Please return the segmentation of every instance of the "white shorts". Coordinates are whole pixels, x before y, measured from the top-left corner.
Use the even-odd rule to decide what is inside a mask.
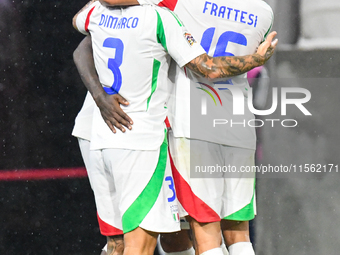
[[[166,139],[159,149],[154,151],[137,151],[118,149],[109,149],[90,151],[90,169],[96,168],[93,172],[102,172],[102,176],[106,176],[108,186],[101,188],[102,194],[95,194],[98,213],[100,219],[117,229],[123,229],[124,234],[138,227],[154,232],[174,232],[180,230],[178,210],[178,203],[171,171],[167,149]],[[102,200],[107,202],[106,206],[97,202],[97,200]],[[98,189],[90,182],[94,191]]]
[[[199,222],[215,222],[223,219],[243,221],[247,221],[253,219],[256,213],[255,198],[255,173],[243,173],[239,172],[230,174],[226,171],[222,171],[218,172],[218,169],[228,169],[227,166],[231,169],[242,169],[241,167],[250,166],[254,166],[254,150],[226,146],[193,139],[181,138],[175,138],[170,130],[169,132],[169,145],[173,175],[175,181],[178,199],[181,204],[187,213]],[[212,166],[215,172],[212,174],[206,171],[208,166]],[[197,168],[204,173],[197,174]]]
[[[101,234],[107,236],[123,235],[123,232],[121,226],[121,218],[119,218],[119,212],[115,206],[118,202],[115,192],[115,188],[113,184],[113,179],[109,172],[104,168],[104,163],[102,157],[101,151],[90,151],[90,141],[78,138],[79,145],[88,175],[91,187],[94,193],[95,200],[97,211],[97,216]]]

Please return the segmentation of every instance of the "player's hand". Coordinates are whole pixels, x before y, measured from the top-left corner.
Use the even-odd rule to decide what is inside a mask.
[[[260,45],[258,48],[256,53],[260,55],[263,59],[264,63],[263,64],[272,56],[278,43],[278,39],[274,39],[277,34],[277,32],[275,31],[269,34],[264,42],[260,44]]]
[[[120,106],[121,104],[127,106],[129,105],[129,102],[119,94],[109,95],[107,93],[103,93],[96,98],[96,103],[100,110],[102,117],[113,133],[117,133],[115,127],[120,130],[124,133],[126,131],[124,126],[130,130],[132,129],[133,120],[122,110]]]

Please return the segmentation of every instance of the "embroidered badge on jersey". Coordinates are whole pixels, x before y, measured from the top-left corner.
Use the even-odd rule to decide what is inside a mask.
[[[171,205],[170,207],[172,215],[173,215],[173,218],[175,222],[179,222],[180,220],[178,209],[178,206],[176,205]]]
[[[194,43],[196,43],[196,41],[193,36],[189,33],[185,32],[187,33],[184,33],[184,37],[185,37],[190,46],[193,46]]]

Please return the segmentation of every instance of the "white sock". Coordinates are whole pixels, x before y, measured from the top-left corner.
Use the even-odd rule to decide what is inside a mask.
[[[228,247],[229,253],[231,255],[255,255],[255,253],[252,245],[251,242],[238,242]]]
[[[190,249],[184,251],[178,252],[169,252],[171,253],[164,252],[165,255],[194,255],[195,253],[195,251],[192,246]]]
[[[202,253],[199,255],[223,255],[223,252],[221,247],[217,247],[219,248],[215,248]]]
[[[223,242],[221,246],[220,246],[224,255],[229,255],[229,253],[224,243]]]

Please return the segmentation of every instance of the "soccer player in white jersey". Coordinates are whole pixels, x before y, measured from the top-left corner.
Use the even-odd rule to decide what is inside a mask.
[[[177,86],[190,81],[183,78],[183,72],[178,72],[176,78],[175,103],[169,103],[170,113],[170,121],[173,131],[173,138],[169,140],[170,144],[170,150],[173,155],[173,164],[176,168],[174,174],[179,200],[193,219],[192,224],[197,240],[199,253],[210,254],[217,254],[221,252],[211,248],[218,247],[214,241],[218,240],[219,233],[213,238],[215,231],[218,226],[217,222],[221,219],[222,230],[231,254],[254,254],[249,238],[249,232],[248,221],[255,216],[254,189],[254,178],[245,178],[241,176],[237,179],[228,178],[224,180],[206,179],[194,179],[189,176],[190,163],[184,163],[183,157],[191,152],[191,158],[185,162],[196,159],[192,164],[213,164],[224,165],[224,162],[235,167],[254,165],[254,155],[256,139],[254,127],[247,125],[243,127],[222,126],[212,129],[216,132],[205,132],[210,129],[203,123],[210,123],[214,119],[223,117],[236,123],[246,123],[254,117],[250,111],[246,109],[245,114],[238,118],[232,114],[232,95],[225,89],[242,91],[246,97],[250,88],[245,75],[218,84],[218,94],[215,87],[210,81],[199,79],[195,80],[200,86],[201,90],[194,90],[187,86]],[[253,52],[259,44],[267,35],[272,25],[273,15],[271,8],[262,0],[216,0],[212,1],[196,0],[166,0],[162,1],[146,0],[139,0],[140,4],[150,3],[166,6],[175,11],[193,33],[196,38],[200,38],[201,44],[211,56],[232,55],[241,55]],[[199,100],[203,97],[202,90],[206,90],[216,93],[223,105],[215,114],[210,114],[210,119],[194,120],[200,124],[191,129],[188,122],[193,111],[183,111],[184,108],[190,106],[187,99],[184,95],[191,95],[190,101]],[[201,151],[204,145],[207,149],[201,154],[210,155],[203,159],[192,157],[197,154],[196,147]],[[120,0],[100,0],[109,4],[121,4]],[[224,155],[216,160],[213,155],[220,152]],[[212,99],[206,108],[211,110],[214,106]],[[195,113],[195,118],[199,118],[199,114]],[[224,188],[229,191],[223,193]],[[200,223],[212,222],[208,224],[200,224]],[[194,118],[191,116],[191,125]],[[195,106],[195,101],[190,103]],[[222,145],[222,150],[217,144]],[[184,144],[186,149],[182,150]]]
[[[164,107],[167,96],[166,78],[169,60],[166,48],[180,65],[184,65],[194,58],[203,54],[201,47],[189,43],[182,35],[182,28],[171,13],[159,8],[144,6],[111,9],[104,7],[97,1],[84,8],[77,16],[74,24],[80,32],[91,33],[95,63],[100,80],[106,93],[111,94],[120,93],[130,99],[130,104],[126,110],[139,121],[133,133],[114,135],[107,126],[98,111],[94,110],[91,140],[91,148],[98,153],[90,155],[90,164],[101,162],[105,165],[91,166],[92,169],[105,169],[106,176],[111,178],[110,189],[113,197],[114,213],[112,217],[114,227],[123,230],[125,243],[124,254],[152,254],[155,247],[157,232],[171,232],[179,230],[177,202],[167,155],[167,143],[163,123],[167,112]],[[141,64],[144,68],[129,70],[133,67],[132,59]],[[176,48],[166,39],[170,36],[179,42]],[[102,161],[91,160],[92,155],[102,156]]]
[[[110,37],[105,39],[103,45],[104,48],[115,49],[115,57],[108,61],[108,68],[116,79],[111,87],[103,87],[107,92],[112,94],[119,92],[128,95],[130,101],[134,103],[137,102],[134,106],[130,105],[130,109],[126,109],[130,116],[133,116],[135,123],[139,124],[134,126],[134,132],[131,132],[132,135],[128,136],[128,135],[123,136],[118,134],[114,136],[101,118],[99,111],[95,112],[94,117],[94,132],[92,132],[91,141],[93,148],[98,150],[103,149],[103,154],[110,155],[110,151],[115,151],[111,157],[107,156],[106,157],[111,159],[105,164],[111,164],[111,170],[116,168],[115,166],[116,162],[110,158],[114,156],[119,157],[115,155],[119,153],[121,148],[125,149],[142,150],[153,150],[158,143],[160,143],[160,132],[149,132],[143,125],[137,126],[141,123],[146,120],[146,123],[153,125],[156,129],[160,130],[162,128],[159,121],[156,121],[154,115],[161,115],[164,121],[164,113],[167,111],[161,110],[160,105],[165,102],[163,94],[166,94],[165,90],[162,90],[157,87],[158,91],[156,91],[155,85],[152,86],[151,93],[148,98],[144,97],[144,109],[146,106],[146,109],[150,109],[151,115],[147,113],[145,114],[135,113],[143,108],[143,104],[139,97],[140,93],[138,92],[143,92],[143,83],[142,87],[137,88],[137,92],[132,89],[133,88],[127,86],[125,91],[121,82],[121,78],[124,73],[124,68],[122,58],[124,45],[119,38],[118,41],[116,37]],[[91,31],[91,25],[96,25],[96,23],[92,24],[91,22],[92,17],[96,17],[98,25],[108,29],[102,29],[106,32],[110,28],[115,27],[111,30],[115,31],[130,28],[128,29],[137,27],[138,19],[137,17],[127,17],[119,19],[113,16],[106,14],[101,13],[101,11],[105,13],[109,10],[100,10],[101,6],[95,3],[93,8],[88,8],[86,15],[80,16],[85,12],[81,12],[79,18],[77,18],[77,27],[84,27],[83,32],[85,32],[86,28],[90,30],[93,34],[95,30],[97,32],[95,28],[94,31]],[[180,52],[178,46],[179,46],[178,42],[184,39],[188,45],[190,45],[189,49],[195,45],[195,41],[190,34],[186,33],[182,34],[183,33],[178,33],[182,35],[178,37],[176,41],[177,42],[176,49],[176,54],[171,51],[171,43],[167,43],[167,48],[172,55],[177,61],[181,65],[185,64],[189,60],[193,58],[198,53],[203,53],[198,50],[198,47],[196,53],[190,55],[190,51],[184,47],[182,47],[186,50],[187,58],[185,58],[182,56],[176,56],[177,52]],[[123,230],[130,233],[127,236],[131,238],[125,238],[125,240],[130,245],[132,240],[131,236],[135,236],[136,231],[134,227],[137,226],[137,232],[140,235],[145,234],[135,223],[131,223],[127,222],[125,225],[127,226],[127,230]],[[96,64],[103,62],[103,59],[108,59],[103,55],[99,54],[105,52],[99,47],[98,52],[94,48],[94,56],[98,58]],[[203,63],[202,59],[197,58],[189,64],[192,69],[199,67],[198,68],[199,73],[203,67],[193,63]],[[110,84],[110,78],[105,77],[105,72],[97,68],[100,77],[102,77],[102,84]],[[153,65],[153,74],[158,73],[159,70],[162,70],[161,62],[154,60]],[[93,44],[95,48],[102,45],[98,43],[98,38],[103,39],[99,38],[105,34],[96,33],[97,38],[93,40]],[[164,41],[161,40],[164,39],[164,32],[162,29],[162,35],[159,35],[158,40],[165,45]],[[126,196],[118,200],[124,201],[123,206],[128,207],[126,204],[129,204],[124,200],[128,200]],[[130,84],[134,82],[133,76],[131,79],[127,79],[128,83],[126,84]],[[155,99],[155,106],[152,105],[151,94]],[[137,76],[139,74],[143,79],[147,80],[147,78],[143,78],[144,73],[140,73],[136,72]],[[135,142],[137,138],[143,139],[142,143]],[[159,78],[156,74],[156,78],[148,79],[154,82]],[[120,216],[123,215],[123,227],[124,225],[124,215],[125,212],[124,209]],[[168,181],[170,181],[170,186],[172,185],[171,176],[169,175]],[[127,253],[132,251],[131,250],[129,245],[126,247],[129,247]],[[113,35],[116,36],[121,35],[121,32]],[[136,182],[130,186],[136,187]],[[138,49],[136,49],[134,53],[138,54]],[[224,76],[226,76],[225,70],[223,70]],[[136,156],[137,161],[140,157],[141,156]],[[141,60],[138,64],[142,64],[142,57]],[[116,150],[107,149],[105,148],[113,148]],[[172,35],[174,40],[176,34]],[[96,8],[97,6],[99,11],[96,12]],[[144,33],[143,33],[145,37],[149,36]],[[157,94],[160,98],[157,101]],[[117,9],[118,12],[124,10]],[[161,13],[164,11],[159,11],[156,13]],[[118,219],[116,225],[119,226]],[[139,36],[143,38],[140,34],[136,34]],[[120,90],[120,86],[122,86],[122,90]],[[149,224],[145,223],[145,227]],[[158,15],[158,22],[160,18]],[[134,41],[130,43],[137,43]],[[134,167],[132,163],[131,168]],[[217,77],[215,76],[208,76],[211,77]],[[114,12],[116,10],[110,10]],[[178,24],[181,24],[178,20]],[[223,76],[218,74],[217,76]],[[135,86],[134,89],[139,86]],[[151,156],[152,159],[155,156]],[[128,161],[122,161],[126,163]],[[141,174],[145,176],[145,173]],[[143,191],[143,188],[139,189]],[[151,230],[154,230],[151,226]],[[105,160],[105,155],[104,156],[104,162]],[[159,231],[153,231],[156,232],[161,232]],[[144,219],[142,223],[146,220]],[[131,192],[131,189],[128,190]],[[120,192],[116,192],[117,194]],[[130,232],[128,231],[133,230]]]

